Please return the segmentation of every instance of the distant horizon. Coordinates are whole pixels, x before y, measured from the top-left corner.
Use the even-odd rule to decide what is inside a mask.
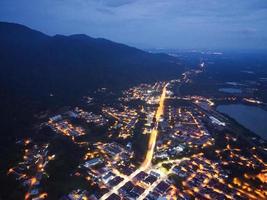
[[[0,3],[0,21],[14,22],[25,25],[49,35],[61,34],[66,35],[81,33],[95,37],[105,38],[139,48],[143,49],[154,48],[159,48],[202,49],[267,49],[267,2],[260,0],[251,1],[249,0],[226,1],[214,0],[207,0],[193,1],[183,0],[179,1],[173,0],[94,0],[91,1],[81,0],[75,2],[68,0],[44,0],[40,1],[30,0],[2,0]]]
[[[33,30],[36,31],[40,32],[51,37],[53,37],[57,35],[67,36],[78,35],[84,35],[97,39],[104,39],[109,40],[113,42],[120,43],[129,46],[133,47],[146,51],[163,51],[161,52],[167,51],[171,51],[190,52],[207,52],[211,51],[221,53],[225,53],[230,51],[237,52],[244,52],[244,53],[252,51],[256,51],[262,53],[262,52],[267,50],[267,46],[266,48],[258,49],[260,48],[254,49],[248,49],[226,48],[222,49],[216,48],[186,48],[174,47],[170,48],[166,47],[167,48],[161,47],[137,47],[139,46],[133,44],[129,44],[121,42],[114,40],[111,38],[106,38],[94,36],[94,37],[89,34],[85,33],[62,34],[59,33],[51,34],[41,31],[25,24],[17,23],[19,22],[7,21],[1,21],[0,19],[0,23],[7,23],[21,25]]]
[[[65,200],[78,199],[113,200],[134,199],[138,200],[159,199],[267,199],[266,185],[267,169],[267,0],[238,0],[232,1],[210,0],[27,0],[0,0],[0,106],[1,114],[0,155],[1,159],[0,182],[0,200],[41,200],[58,199]]]

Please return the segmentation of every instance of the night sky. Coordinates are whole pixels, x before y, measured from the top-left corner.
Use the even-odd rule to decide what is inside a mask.
[[[0,0],[0,21],[16,22],[44,32],[50,35],[59,34],[68,35],[78,33],[83,33],[95,37],[102,37],[142,48],[164,48],[197,49],[201,48],[210,49],[267,49],[267,0]]]

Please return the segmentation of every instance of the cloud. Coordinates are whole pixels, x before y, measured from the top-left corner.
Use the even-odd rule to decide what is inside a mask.
[[[258,31],[256,29],[252,28],[246,28],[239,31],[241,32],[241,33],[245,35],[251,35],[256,33]]]
[[[134,2],[137,0],[103,0],[101,1],[104,5],[112,7],[118,7],[133,3]]]
[[[104,37],[121,42],[131,44],[145,44],[139,47],[165,47],[196,48],[207,47],[213,45],[219,48],[235,46],[246,47],[247,43],[246,37],[250,37],[250,48],[254,43],[254,47],[266,47],[267,43],[264,39],[267,34],[267,2],[263,0],[235,0],[231,1],[213,0],[104,0],[44,0],[40,1],[32,0],[0,0],[0,20],[18,22],[40,30],[50,34],[54,34],[58,33],[62,34],[83,33],[97,37]]]
[[[114,12],[112,10],[105,8],[97,8],[96,10],[101,13],[109,15],[114,15]]]

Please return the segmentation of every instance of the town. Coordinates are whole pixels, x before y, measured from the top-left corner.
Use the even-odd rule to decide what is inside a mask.
[[[200,96],[180,96],[177,92],[177,88],[190,82],[191,77],[195,76],[202,71],[198,69],[185,72],[180,79],[164,82],[157,82],[153,84],[141,84],[123,91],[121,96],[109,105],[97,104],[97,99],[90,97],[85,97],[86,105],[73,107],[68,110],[49,117],[44,126],[50,129],[56,136],[65,138],[82,149],[83,154],[78,166],[72,171],[72,176],[79,177],[88,183],[88,188],[94,189],[75,188],[67,194],[60,196],[61,200],[77,200],[96,199],[106,200],[134,199],[155,200],[160,198],[171,199],[266,199],[267,165],[263,155],[266,153],[266,143],[257,138],[248,143],[233,127],[232,121],[215,109],[216,102],[223,99]],[[34,140],[21,141],[26,150],[21,161],[7,172],[10,176],[14,176],[26,189],[25,200],[30,199],[34,200],[49,199],[49,193],[43,191],[40,182],[42,178],[50,178],[45,169],[47,165],[57,159],[57,155],[49,155],[49,141],[45,144],[34,144]],[[99,130],[105,135],[97,141],[91,142],[89,138]],[[137,143],[147,144],[142,146],[144,152],[141,158],[136,156],[141,152]],[[263,103],[252,99],[242,98],[248,103],[262,104]],[[223,101],[235,101],[238,99],[226,97]],[[140,140],[135,139],[137,133]],[[247,146],[242,146],[243,142]]]

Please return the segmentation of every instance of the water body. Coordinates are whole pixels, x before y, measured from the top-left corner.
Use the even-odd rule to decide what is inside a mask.
[[[237,82],[236,82],[224,82],[227,84],[231,86],[242,86],[245,85]]]
[[[235,93],[240,94],[242,93],[242,90],[237,88],[220,88],[218,89],[221,93],[222,92],[233,94],[237,94]]]
[[[261,137],[267,140],[267,111],[255,106],[249,106],[242,104],[231,104],[229,105],[219,105],[217,108],[218,111],[228,115],[234,119],[239,123],[248,129],[252,131]]]

